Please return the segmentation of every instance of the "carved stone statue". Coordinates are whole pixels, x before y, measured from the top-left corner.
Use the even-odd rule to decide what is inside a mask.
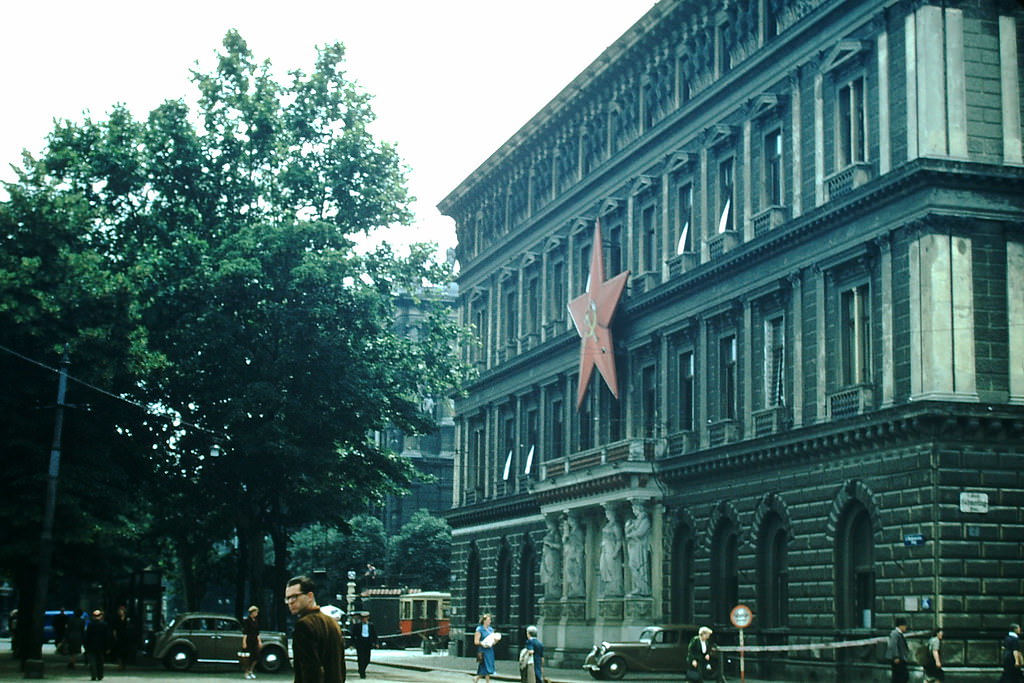
[[[602,538],[601,553],[599,565],[601,582],[599,594],[603,597],[613,597],[622,595],[623,587],[623,535],[614,505],[606,504],[604,508],[607,521],[602,530]]]
[[[541,572],[541,581],[544,587],[544,596],[546,600],[559,600],[562,595],[562,541],[557,517],[549,515],[546,519],[547,531],[543,541]]]
[[[569,598],[581,598],[585,596],[585,580],[583,566],[584,540],[584,533],[577,513],[569,512],[566,516],[563,537],[563,555],[565,566],[565,596]]]
[[[625,533],[627,546],[628,562],[632,580],[631,595],[646,596],[651,595],[650,576],[651,565],[650,546],[650,537],[651,523],[646,509],[641,501],[637,500],[632,502],[633,517],[625,522]]]

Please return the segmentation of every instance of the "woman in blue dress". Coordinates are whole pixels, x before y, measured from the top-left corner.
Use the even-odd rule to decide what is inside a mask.
[[[478,665],[476,674],[474,677],[474,683],[478,681],[481,676],[485,676],[485,681],[490,682],[490,676],[495,673],[495,656],[493,644],[485,645],[483,641],[494,633],[494,629],[490,626],[491,622],[491,616],[488,612],[482,615],[474,634],[474,643],[478,649]]]

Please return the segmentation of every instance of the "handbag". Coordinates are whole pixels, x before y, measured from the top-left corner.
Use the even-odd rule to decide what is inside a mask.
[[[697,683],[701,681],[701,676],[699,671],[695,669],[691,668],[687,670],[685,675],[686,681],[691,682]]]

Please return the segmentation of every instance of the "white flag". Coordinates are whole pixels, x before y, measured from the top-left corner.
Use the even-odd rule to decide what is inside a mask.
[[[683,228],[680,238],[677,245],[677,255],[684,253],[686,249],[689,226],[689,222],[687,221]]]
[[[512,457],[512,449],[508,453],[507,459],[504,468],[503,481],[507,481],[509,477],[511,465]]]
[[[531,469],[534,455],[534,447],[535,446],[531,445],[526,461],[524,472],[526,475],[530,474]]]
[[[728,198],[723,209],[720,219],[718,229],[718,233],[721,234],[725,232],[728,226],[731,198]]]

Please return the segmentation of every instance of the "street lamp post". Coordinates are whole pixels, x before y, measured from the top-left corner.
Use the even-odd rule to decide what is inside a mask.
[[[25,659],[25,678],[42,678],[44,671],[42,659],[42,648],[44,640],[44,618],[49,580],[52,566],[53,534],[57,488],[59,478],[62,431],[67,380],[67,371],[70,363],[69,354],[69,346],[65,344],[60,365],[54,427],[48,470],[45,505],[40,545],[40,552],[36,592],[33,602],[33,608],[30,622],[32,626],[30,651]]]

